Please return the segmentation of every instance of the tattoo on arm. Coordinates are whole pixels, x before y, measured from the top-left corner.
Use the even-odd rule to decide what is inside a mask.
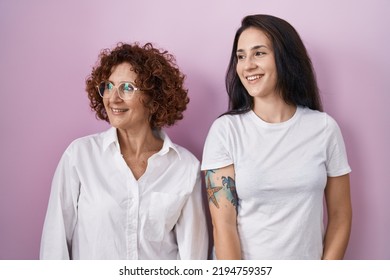
[[[227,197],[232,204],[237,208],[238,204],[238,198],[236,190],[235,182],[232,178],[228,176],[227,178],[224,176],[222,176],[222,183],[225,189],[226,188],[228,190],[227,195]]]
[[[209,203],[213,203],[218,209],[219,207],[219,203],[218,203],[220,195],[224,195],[226,199],[231,202],[233,206],[237,209],[238,203],[238,198],[236,190],[235,182],[229,175],[228,177],[222,176],[221,179],[222,186],[215,186],[215,185],[211,179],[211,177],[215,175],[215,171],[213,170],[210,170],[206,171],[206,180],[207,194]]]
[[[207,170],[206,173],[206,180],[207,194],[209,203],[212,202],[218,209],[219,207],[219,205],[216,198],[216,193],[222,189],[222,187],[220,187],[212,186],[215,184],[212,184],[210,177],[213,175],[211,174],[215,174],[215,171],[213,170]]]

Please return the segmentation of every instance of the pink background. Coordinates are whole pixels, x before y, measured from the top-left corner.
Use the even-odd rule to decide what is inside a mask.
[[[259,13],[268,13],[284,18],[294,26],[302,36],[314,63],[326,111],[337,120],[343,132],[352,169],[351,179],[354,214],[352,233],[346,259],[390,259],[390,168],[389,154],[390,132],[389,121],[390,57],[389,53],[390,37],[390,0],[344,1],[333,0],[321,1],[302,0],[256,1],[229,0],[100,1],[0,0],[0,132],[0,259],[38,259],[40,239],[53,173],[64,150],[73,139],[107,129],[108,125],[95,119],[89,108],[84,88],[84,81],[102,48],[111,47],[118,41],[154,42],[158,47],[164,48],[175,54],[178,64],[187,75],[186,81],[191,100],[184,120],[167,131],[174,141],[188,148],[200,159],[207,132],[213,120],[227,108],[227,100],[224,87],[224,77],[235,31],[244,15]]]

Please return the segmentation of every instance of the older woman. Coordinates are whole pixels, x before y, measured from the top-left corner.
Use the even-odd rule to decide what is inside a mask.
[[[106,49],[101,52],[98,62],[85,82],[91,108],[95,111],[98,118],[109,122],[112,127],[104,132],[75,140],[65,151],[54,175],[49,203],[43,231],[40,256],[43,259],[206,259],[208,241],[204,210],[202,203],[199,162],[189,151],[173,143],[160,128],[172,125],[183,118],[182,114],[188,103],[187,91],[183,86],[184,76],[177,67],[173,56],[148,44],[143,46],[120,43],[112,50]]]

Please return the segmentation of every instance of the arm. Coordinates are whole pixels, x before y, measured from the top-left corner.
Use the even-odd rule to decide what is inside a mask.
[[[69,155],[65,152],[57,168],[53,178],[51,192],[43,230],[41,242],[40,255],[40,259],[71,259],[72,257],[71,252],[72,240],[71,240],[76,222],[77,215],[76,214],[78,194],[79,192],[79,183],[78,178],[70,164]]]
[[[350,189],[349,174],[337,177],[328,177],[325,193],[328,217],[328,223],[324,240],[324,250],[322,259],[343,259],[348,243],[350,234],[352,217],[352,210],[350,196]]]
[[[200,173],[199,168],[197,174],[192,193],[191,193],[182,210],[181,215],[176,225],[176,234],[179,252],[179,258],[183,260],[192,259],[207,259],[208,249],[208,231],[206,221],[206,217],[202,195]]]
[[[235,188],[235,179],[234,166],[230,165],[226,167],[214,170],[207,170],[205,173],[207,192],[211,217],[212,218],[214,242],[217,259],[241,259],[241,250],[239,238],[237,230],[237,206],[238,200]]]

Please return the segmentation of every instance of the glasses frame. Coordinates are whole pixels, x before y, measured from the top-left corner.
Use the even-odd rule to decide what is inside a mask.
[[[108,83],[112,84],[113,88],[117,93],[119,98],[123,100],[129,100],[133,97],[135,92],[137,91],[141,91],[141,89],[135,86],[134,82],[129,81],[125,81],[120,83],[116,86],[113,82],[107,81],[102,81],[96,86],[99,96],[100,96],[104,99],[108,99],[111,98],[112,95],[107,96],[109,97],[104,97],[102,93],[100,91],[100,85],[103,83]],[[121,96],[120,89],[119,89],[122,84],[129,84],[133,87],[133,91],[134,91],[130,96],[130,97],[126,99]]]

